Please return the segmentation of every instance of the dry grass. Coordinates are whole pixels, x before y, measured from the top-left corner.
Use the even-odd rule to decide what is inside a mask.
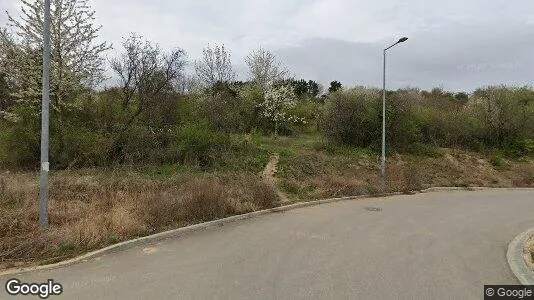
[[[534,187],[534,161],[527,159],[520,161],[505,161],[503,167],[498,170],[490,164],[490,159],[480,155],[459,150],[443,149],[446,154],[442,157],[418,157],[406,155],[395,155],[388,158],[387,171],[387,177],[388,181],[387,190],[382,190],[378,156],[370,156],[355,154],[341,154],[331,155],[320,150],[305,150],[300,152],[297,157],[281,160],[282,178],[281,187],[289,194],[301,200],[348,196],[366,194],[377,195],[383,192],[399,192],[410,193],[434,186],[461,186],[465,187],[474,186],[501,187]]]
[[[193,179],[187,179],[183,176],[164,180],[133,178],[126,176],[96,176],[75,172],[64,172],[55,175],[51,181],[51,191],[49,207],[49,214],[52,229],[43,231],[38,229],[37,174],[8,173],[0,174],[0,268],[13,266],[57,261],[93,249],[101,247],[127,239],[181,226],[271,207],[278,205],[278,196],[272,188],[262,182],[260,178],[252,174],[234,175],[230,174]]]
[[[272,207],[280,204],[279,194],[274,185],[264,182],[258,174],[244,172],[236,173],[189,174],[182,172],[163,172],[165,176],[159,179],[126,170],[111,172],[102,170],[68,171],[54,173],[51,182],[50,218],[52,229],[43,231],[38,228],[37,174],[0,172],[0,268],[39,263],[49,263],[124,240],[191,224]],[[379,165],[379,157],[371,153],[343,149],[334,153],[315,148],[307,144],[286,146],[272,145],[273,151],[281,153],[276,176],[281,187],[294,200],[305,200],[358,195],[377,195],[382,193]],[[530,159],[519,161],[503,161],[497,170],[487,158],[468,152],[444,149],[443,157],[417,157],[405,155],[397,155],[388,158],[388,184],[386,192],[402,192],[409,193],[433,186],[449,186],[534,187],[534,162]]]

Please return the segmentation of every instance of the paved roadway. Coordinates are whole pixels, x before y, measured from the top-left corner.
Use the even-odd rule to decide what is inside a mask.
[[[64,268],[23,274],[16,277],[26,282],[43,282],[50,277],[62,283],[65,291],[62,296],[48,299],[340,299],[483,299],[483,284],[518,284],[506,263],[507,244],[518,234],[534,225],[534,190],[471,191],[462,191],[411,195],[340,202],[272,214],[194,233],[148,246],[134,248]],[[1,289],[0,299],[15,299]],[[2,286],[8,278],[1,276]]]

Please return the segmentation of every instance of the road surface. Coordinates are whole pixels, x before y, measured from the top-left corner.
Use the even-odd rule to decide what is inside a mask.
[[[261,217],[204,230],[181,237],[123,251],[64,268],[28,273],[16,276],[0,277],[2,285],[10,278],[15,277],[24,282],[46,282],[47,278],[63,284],[64,294],[49,299],[337,299],[483,299],[483,284],[519,284],[507,266],[506,253],[508,243],[518,234],[534,226],[534,190],[470,191],[461,191],[410,195],[339,202],[266,215]],[[0,299],[15,299],[3,289],[0,293]]]

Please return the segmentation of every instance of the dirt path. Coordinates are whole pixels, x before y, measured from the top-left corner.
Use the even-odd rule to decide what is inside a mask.
[[[278,180],[275,176],[275,175],[277,171],[277,167],[279,160],[279,156],[278,154],[275,154],[271,155],[268,163],[265,168],[262,172],[261,176],[266,183],[273,187],[279,196],[282,202],[289,202],[290,200],[288,196],[281,191],[279,189],[277,185]]]

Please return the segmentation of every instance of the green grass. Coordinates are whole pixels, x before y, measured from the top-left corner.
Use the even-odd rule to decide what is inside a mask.
[[[286,181],[281,184],[281,189],[286,193],[298,199],[307,199],[311,198],[313,194],[316,190],[316,186],[312,184],[301,187],[291,184],[290,183]]]
[[[145,169],[144,173],[150,177],[154,179],[166,179],[170,178],[177,173],[182,173],[188,169],[181,165],[177,164],[172,164],[174,165],[165,165],[153,166],[149,166]]]
[[[120,239],[114,235],[110,235],[108,238],[108,244],[111,245],[116,244],[120,242]]]
[[[499,171],[504,170],[505,165],[504,160],[501,156],[497,155],[495,155],[490,158],[490,162],[494,168],[494,169]]]
[[[76,247],[74,243],[63,243],[59,245],[55,252],[55,255],[59,257],[63,257],[71,255],[76,252]]]

